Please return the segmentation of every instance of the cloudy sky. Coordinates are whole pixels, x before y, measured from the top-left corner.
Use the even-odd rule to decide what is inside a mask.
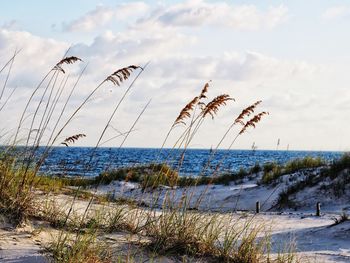
[[[129,129],[146,103],[152,98],[150,106],[145,111],[125,145],[132,147],[159,147],[173,121],[183,106],[196,95],[207,81],[212,80],[209,92],[210,97],[226,92],[236,99],[220,112],[215,120],[207,120],[190,147],[205,148],[215,147],[221,136],[242,108],[257,100],[264,100],[261,109],[271,113],[258,127],[240,138],[233,148],[249,149],[253,142],[261,149],[275,149],[279,137],[281,142],[280,149],[285,149],[289,143],[290,149],[311,150],[349,150],[350,76],[350,1],[301,0],[287,1],[207,1],[201,0],[179,1],[146,1],[78,0],[72,1],[14,0],[1,2],[0,13],[0,69],[17,48],[21,50],[13,65],[12,72],[1,105],[13,89],[18,87],[6,107],[0,113],[3,132],[18,123],[18,118],[29,95],[49,69],[60,60],[69,47],[69,55],[79,56],[84,62],[64,67],[69,75],[68,86],[73,85],[80,71],[89,64],[73,95],[69,110],[73,110],[98,83],[115,70],[131,64],[143,65],[149,61],[149,66],[140,77],[118,111],[106,136],[106,140],[116,135],[115,129],[123,132]],[[77,145],[94,145],[105,123],[127,86],[117,87],[105,85],[71,123],[63,136],[76,133],[84,133],[88,136]],[[109,141],[105,146],[119,146],[122,138]],[[5,81],[5,70],[0,77],[0,86]],[[175,134],[170,138],[169,147],[175,139]],[[234,132],[223,146],[227,145]]]

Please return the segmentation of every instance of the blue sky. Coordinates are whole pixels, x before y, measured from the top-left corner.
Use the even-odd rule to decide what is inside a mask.
[[[153,99],[149,112],[140,123],[139,131],[128,140],[129,146],[157,147],[160,143],[159,138],[165,133],[173,118],[181,108],[200,88],[209,79],[213,80],[213,93],[227,92],[238,99],[232,110],[222,112],[221,119],[208,124],[192,146],[206,148],[216,144],[224,128],[217,129],[228,124],[232,115],[242,107],[258,99],[262,99],[264,108],[272,113],[257,131],[253,131],[237,143],[236,148],[249,148],[254,140],[259,148],[273,149],[278,137],[284,145],[290,144],[290,149],[333,150],[350,150],[350,142],[347,138],[350,124],[346,125],[350,99],[348,71],[350,67],[350,38],[348,31],[350,24],[350,2],[340,1],[218,1],[191,0],[187,1],[56,1],[2,1],[0,12],[0,66],[15,48],[23,48],[9,87],[21,86],[23,93],[29,92],[45,71],[70,45],[72,54],[82,57],[84,61],[90,63],[87,75],[81,84],[84,88],[76,97],[77,101],[83,98],[89,88],[106,74],[118,67],[136,63],[140,64],[152,60],[148,71],[139,83],[143,90],[131,93],[117,120],[119,130],[126,130],[135,115],[149,99]],[[89,123],[88,112],[95,112],[93,122],[102,126],[108,113],[107,103],[113,103],[108,92],[111,88],[106,88],[77,120],[77,126],[82,127]],[[86,145],[93,145],[99,130],[89,126],[86,132],[92,135],[85,140]],[[39,54],[43,59],[34,62],[30,58]],[[31,69],[19,64],[31,60]],[[24,97],[16,96],[14,101],[20,103]],[[72,67],[72,75],[76,76],[78,68]],[[131,108],[126,103],[131,103],[136,106]],[[111,147],[119,143],[112,141]],[[149,140],[141,139],[149,135]]]
[[[236,5],[245,4],[254,5],[262,9],[275,5],[283,5],[287,6],[291,17],[290,21],[285,23],[285,25],[270,32],[247,32],[227,30],[221,30],[221,28],[197,28],[196,33],[205,37],[212,34],[216,37],[223,38],[223,33],[229,33],[230,37],[233,41],[219,42],[226,49],[233,48],[243,50],[253,48],[294,58],[302,55],[317,60],[323,52],[332,49],[340,49],[349,45],[349,39],[346,35],[346,30],[349,24],[349,18],[344,18],[330,23],[323,21],[322,16],[326,9],[336,5],[343,6],[344,1],[229,1],[225,3],[233,3]],[[16,21],[17,28],[25,30],[37,35],[45,37],[49,37],[74,43],[81,41],[81,36],[86,41],[92,40],[96,35],[89,33],[78,34],[76,33],[62,32],[62,24],[75,19],[96,8],[97,5],[114,7],[125,2],[121,1],[103,1],[81,0],[71,1],[65,0],[56,2],[54,1],[42,1],[34,0],[30,2],[23,0],[21,1],[6,1],[1,4],[0,19],[1,24],[11,23],[11,21]],[[157,3],[170,4],[181,3],[181,1],[143,1],[150,5],[156,5]],[[118,23],[112,23],[107,27],[117,31],[126,28]],[[283,44],[283,48],[275,48],[279,44]],[[207,1],[211,3],[217,3],[223,1]],[[232,39],[239,39],[237,42]],[[137,1],[128,1],[128,3],[133,2]],[[299,38],[303,38],[302,42]]]
[[[344,55],[349,59],[349,55],[340,51],[350,45],[350,39],[346,33],[350,21],[348,16],[340,19],[335,19],[330,23],[321,18],[326,10],[334,6],[346,6],[343,1],[328,1],[312,0],[310,1],[224,1],[235,5],[253,5],[264,10],[271,6],[285,5],[288,9],[289,21],[285,22],[283,27],[276,28],[272,31],[252,31],[245,32],[219,28],[196,28],[194,32],[204,40],[209,36],[221,41],[214,41],[204,47],[205,51],[214,52],[219,49],[233,50],[241,50],[254,49],[260,52],[265,52],[288,58],[302,59],[306,58],[316,62],[327,60],[331,62],[344,59]],[[66,0],[55,2],[33,0],[29,2],[23,1],[5,1],[1,3],[0,18],[0,25],[8,24],[15,20],[15,28],[28,31],[33,34],[69,42],[73,44],[83,41],[88,42],[101,33],[100,28],[92,32],[62,32],[62,24],[72,21],[99,6],[114,7],[126,1],[104,1],[82,0],[70,1]],[[109,23],[105,28],[113,30],[125,30],[125,21],[121,22]],[[143,1],[150,6],[160,4],[170,5],[183,2],[184,1]],[[222,1],[207,1],[211,3],[218,3]],[[128,3],[138,1],[128,1]]]

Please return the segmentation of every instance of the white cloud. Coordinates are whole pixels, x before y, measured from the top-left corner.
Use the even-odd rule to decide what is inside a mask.
[[[204,26],[216,26],[227,27],[242,30],[249,30],[268,29],[273,28],[282,23],[288,18],[288,8],[282,5],[274,7],[270,7],[266,10],[263,11],[258,9],[255,5],[234,5],[223,2],[211,3],[199,0],[186,1],[188,2],[172,5],[159,7],[151,12],[148,17],[139,20],[139,23],[146,23],[151,21],[154,23],[160,23],[169,26],[185,26],[189,27]]]
[[[134,3],[121,4],[115,7],[98,6],[93,10],[84,15],[76,20],[63,25],[65,31],[90,31],[102,26],[113,20],[117,20],[121,21],[126,19],[133,20],[133,17],[144,14],[148,10],[148,6],[142,2],[132,2]]]
[[[328,8],[323,14],[322,17],[325,19],[329,20],[338,18],[345,17],[350,15],[350,7],[348,6],[336,6]]]
[[[250,147],[253,135],[260,148],[269,147],[269,138],[277,138],[286,133],[290,142],[294,141],[294,147],[308,147],[310,139],[299,138],[298,131],[305,131],[315,134],[315,145],[322,137],[319,131],[328,127],[328,123],[324,121],[326,114],[330,114],[340,121],[348,117],[341,114],[336,114],[338,103],[333,106],[329,104],[329,99],[337,89],[333,82],[336,75],[327,76],[323,67],[300,60],[294,61],[279,58],[252,51],[240,52],[225,52],[206,56],[185,52],[189,42],[188,36],[173,28],[153,27],[147,29],[143,28],[138,31],[134,29],[119,33],[108,31],[96,37],[90,44],[80,43],[73,46],[68,54],[81,57],[85,62],[89,62],[88,68],[73,96],[68,112],[71,112],[94,87],[109,74],[119,68],[131,64],[142,64],[152,59],[149,66],[138,81],[118,112],[113,126],[125,132],[148,100],[153,97],[152,103],[137,126],[138,131],[131,135],[126,146],[159,146],[164,135],[181,108],[200,90],[206,81],[213,80],[209,92],[210,97],[222,93],[228,93],[238,100],[222,111],[215,122],[208,121],[205,131],[199,133],[194,143],[202,147],[209,147],[217,142],[218,138],[242,107],[260,98],[265,102],[263,108],[270,111],[270,115],[259,128],[258,134],[253,132],[238,142],[237,147]],[[57,41],[36,36],[27,32],[19,31],[0,30],[0,67],[3,60],[11,55],[16,47],[23,49],[15,62],[9,85],[10,89],[19,85],[19,89],[4,112],[0,113],[1,121],[5,118],[8,128],[15,125],[29,93],[39,82],[41,78],[62,56],[68,47],[68,43]],[[107,84],[82,111],[68,128],[65,135],[69,135],[81,132],[89,135],[81,144],[93,145],[111,111],[126,87],[117,88]],[[78,71],[85,63],[74,65],[66,65],[67,73],[72,75],[69,82],[71,88]],[[112,141],[108,146],[117,146],[119,141]],[[313,119],[312,125],[308,126],[309,120]],[[191,45],[196,45],[195,41],[191,40]],[[343,90],[344,97],[348,90]],[[334,89],[328,89],[331,84]],[[110,130],[108,136],[113,136]]]
[[[220,56],[196,56],[186,55],[174,57],[173,56],[156,59],[153,63],[154,70],[156,77],[171,78],[177,78],[181,77],[189,79],[209,79],[239,81],[250,81],[259,82],[265,80],[273,81],[297,77],[307,79],[322,71],[322,67],[316,65],[312,65],[303,61],[297,61],[283,60],[261,54],[256,52],[247,51],[244,53],[225,53]]]
[[[17,76],[16,85],[32,85],[34,81],[48,70],[48,65],[53,65],[60,60],[69,46],[67,43],[62,42],[51,39],[36,36],[26,31],[17,31],[2,29],[0,27],[0,57],[3,59],[7,59],[17,50],[21,50],[15,61],[14,68]],[[42,52],[45,50],[50,52]]]
[[[234,5],[223,2],[212,3],[200,0],[190,0],[179,4],[167,5],[159,5],[152,8],[142,2],[137,2],[119,5],[115,7],[99,6],[77,19],[68,23],[64,24],[63,29],[67,31],[90,31],[103,26],[113,20],[126,21],[130,27],[138,27],[142,26],[146,27],[169,26],[178,27],[185,26],[189,27],[204,26],[216,26],[232,28],[239,30],[249,30],[270,29],[275,27],[284,22],[288,17],[288,8],[283,5],[269,7],[267,10],[260,10],[254,5]],[[138,23],[134,24],[135,20]]]

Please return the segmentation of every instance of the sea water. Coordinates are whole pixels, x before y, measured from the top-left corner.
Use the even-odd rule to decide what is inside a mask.
[[[86,147],[55,147],[46,159],[40,171],[47,174],[75,176],[96,176],[105,170],[116,169],[131,166],[165,162],[174,168],[179,170],[180,175],[187,175],[196,176],[206,171],[214,170],[219,167],[219,171],[234,172],[242,168],[246,169],[251,167],[258,163],[261,165],[270,162],[275,162],[280,164],[284,164],[291,160],[308,156],[315,157],[320,157],[328,161],[334,160],[342,155],[342,152],[317,151],[300,151],[246,150],[221,150],[215,151],[208,149],[188,149],[185,151],[180,149],[174,150],[169,149],[143,148],[97,148],[97,149]]]

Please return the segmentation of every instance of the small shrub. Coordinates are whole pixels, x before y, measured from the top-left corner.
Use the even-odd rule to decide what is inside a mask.
[[[330,169],[325,170],[323,174],[323,175],[331,178],[332,179],[336,178],[339,174],[341,172],[345,170],[349,170],[350,168],[350,155],[349,153],[345,153],[339,160],[334,160],[331,164],[329,168]]]
[[[59,205],[54,200],[47,198],[45,202],[43,207],[40,208],[36,215],[38,217],[49,222],[52,227],[57,228],[61,228],[65,226],[66,216],[66,214],[63,208]]]
[[[304,169],[320,167],[325,165],[325,161],[320,158],[304,157],[306,158],[293,160],[287,163],[283,166],[284,165],[279,165],[275,163],[268,163],[264,165],[263,169],[264,173],[261,182],[264,184],[276,183],[277,179],[286,174],[291,174]]]
[[[264,173],[262,178],[261,181],[264,184],[268,184],[274,181],[279,178],[282,174],[282,167],[278,165],[275,163],[269,163],[264,166]]]
[[[47,249],[51,255],[51,261],[55,263],[111,263],[112,261],[110,252],[107,247],[103,242],[96,239],[96,232],[93,230],[89,230],[91,231],[85,234],[74,235],[74,237],[68,233],[64,233],[58,236],[57,240],[54,240]]]
[[[307,157],[300,159],[293,160],[287,163],[284,167],[283,172],[284,174],[288,174],[296,172],[296,171],[308,168],[315,168],[323,166],[326,164],[324,160],[319,157],[318,158],[314,158],[307,156]]]
[[[256,163],[250,170],[249,173],[254,174],[256,174],[260,172],[261,170],[262,172],[262,167],[258,164],[260,163]]]
[[[165,164],[152,164],[146,165],[133,167],[129,168],[123,168],[102,173],[97,177],[95,178],[94,183],[97,184],[108,184],[115,180],[122,181],[127,181],[136,182],[140,183],[143,189],[150,188],[155,188],[160,185],[175,186],[179,178],[178,173],[167,165]]]
[[[278,165],[275,163],[270,162],[263,165],[263,170],[264,174],[266,174],[274,170]]]
[[[127,211],[126,207],[122,206],[121,207],[117,207],[112,209],[108,211],[107,218],[106,230],[109,232],[117,231],[119,230],[123,230],[127,229],[128,221],[126,217],[127,217]]]
[[[165,185],[168,186],[173,187],[177,185],[178,177],[179,177],[177,172],[166,165],[162,165],[158,171],[145,174],[142,177],[141,185],[142,189],[152,188],[153,189],[157,188],[161,185]]]
[[[15,155],[10,152],[8,153],[2,153],[0,161],[0,213],[4,215],[10,219],[10,221],[17,225],[21,223],[30,215],[31,215],[34,209],[33,204],[33,194],[32,189],[34,185],[35,174],[30,167],[26,168],[19,167]]]

